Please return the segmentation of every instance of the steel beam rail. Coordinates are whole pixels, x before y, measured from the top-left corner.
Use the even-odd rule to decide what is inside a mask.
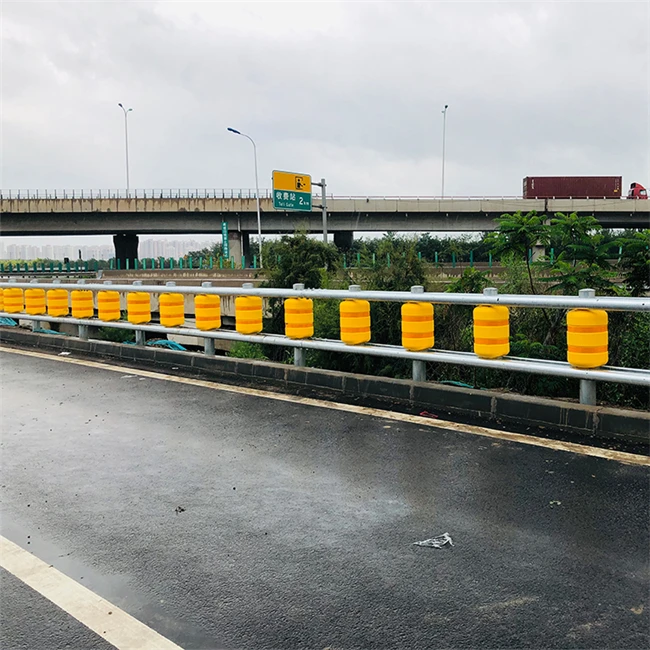
[[[630,384],[650,387],[650,371],[613,367],[590,370],[574,368],[569,363],[513,357],[504,357],[500,359],[483,359],[471,353],[442,351],[412,352],[397,346],[370,344],[350,346],[338,341],[326,339],[291,339],[285,336],[264,334],[252,335],[244,335],[233,331],[215,330],[201,330],[193,328],[170,328],[159,325],[134,324],[122,321],[102,321],[98,319],[77,319],[70,317],[58,317],[0,312],[0,317],[9,317],[13,319],[74,324],[83,328],[103,326],[119,329],[132,330],[163,334],[171,334],[272,345],[302,349],[308,349],[375,356],[436,363],[457,364],[508,371],[566,377],[576,379]]]
[[[494,304],[517,307],[567,309],[585,308],[612,311],[634,311],[643,312],[650,311],[650,297],[614,297],[598,296],[591,298],[565,296],[497,294],[493,295],[461,293],[431,292],[416,293],[404,291],[365,291],[310,289],[299,290],[272,288],[251,288],[183,286],[115,284],[18,282],[0,282],[0,288],[29,288],[104,291],[162,293],[229,295],[239,296],[243,295],[264,297],[326,299],[343,300],[352,299],[393,302],[427,302],[437,304],[486,305]]]

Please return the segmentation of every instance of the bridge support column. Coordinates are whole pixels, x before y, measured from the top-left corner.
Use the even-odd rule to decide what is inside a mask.
[[[250,232],[232,231],[229,234],[229,238],[230,256],[234,258],[236,266],[241,265],[243,255],[245,258],[246,265],[249,266],[252,259],[250,255]]]
[[[130,233],[119,233],[113,236],[113,240],[115,251],[115,258],[120,261],[121,268],[126,269],[126,261],[130,260],[130,266],[133,267],[133,261],[138,258],[138,246],[139,240],[138,235]]]
[[[532,249],[532,261],[537,261],[541,258],[546,255],[546,249],[543,244],[537,243]]]
[[[334,233],[334,243],[336,247],[342,250],[348,250],[352,248],[353,242],[353,231],[339,231]]]

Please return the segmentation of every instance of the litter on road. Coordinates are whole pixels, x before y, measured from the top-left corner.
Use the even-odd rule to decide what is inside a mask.
[[[417,541],[412,544],[415,545],[424,547],[441,548],[447,544],[453,547],[453,542],[451,537],[449,533],[445,533],[439,536],[421,541]]]

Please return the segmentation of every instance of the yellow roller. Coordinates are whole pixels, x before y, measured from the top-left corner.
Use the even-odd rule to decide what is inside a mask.
[[[200,294],[195,297],[195,320],[197,329],[205,330],[219,329],[221,326],[220,296],[209,294]]]
[[[160,295],[159,302],[160,321],[163,326],[168,327],[178,327],[183,325],[185,320],[184,313],[184,295],[175,293],[164,293]]]
[[[360,300],[351,299],[340,302],[340,325],[341,341],[348,345],[359,345],[370,341],[371,333],[370,305],[367,300]]]
[[[127,317],[129,322],[133,324],[140,324],[149,323],[151,319],[151,303],[150,294],[143,292],[129,292],[127,296]]]
[[[306,298],[289,298],[284,302],[285,324],[285,333],[287,337],[294,339],[300,339],[312,337],[314,334],[314,323],[313,300]]]
[[[23,291],[19,288],[6,288],[3,293],[4,311],[11,313],[18,313],[23,311]]]
[[[401,310],[402,334],[402,346],[408,350],[413,351],[419,351],[428,349],[434,347],[434,308],[432,304],[420,302],[409,302],[402,305]]]
[[[474,351],[477,356],[487,359],[497,358],[508,354],[510,350],[509,339],[509,311],[507,307],[500,305],[480,305],[473,310]]]
[[[46,314],[46,301],[45,290],[38,288],[34,288],[32,289],[26,289],[24,294],[25,300],[25,312],[32,315]]]
[[[119,320],[121,316],[120,303],[120,294],[116,291],[100,291],[97,296],[98,314],[98,319],[105,321],[114,321]]]
[[[575,309],[568,312],[567,317],[567,361],[574,367],[587,369],[600,367],[608,362],[608,314],[605,310],[583,309]]]
[[[85,319],[94,317],[93,293],[89,290],[74,290],[71,293],[72,311],[72,315],[74,318]]]
[[[236,331],[242,334],[253,334],[261,332],[263,328],[263,301],[261,297],[257,296],[238,296],[235,301]]]
[[[47,291],[47,307],[49,315],[55,317],[67,316],[69,312],[69,300],[68,291],[61,289],[51,289]]]

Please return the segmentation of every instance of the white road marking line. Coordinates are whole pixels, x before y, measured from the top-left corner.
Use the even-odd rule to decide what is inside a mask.
[[[346,404],[245,387],[223,384],[216,382],[175,376],[129,367],[129,372],[134,375],[228,392],[247,395],[364,415],[400,422],[406,422],[433,429],[441,429],[476,435],[523,444],[611,460],[626,464],[650,466],[650,457],[629,453],[549,439],[497,430],[475,425],[468,425],[439,419],[433,420],[429,418],[367,407]],[[39,352],[0,347],[0,352],[29,356],[116,372],[124,373],[124,367],[69,357],[64,358]]]
[[[182,650],[182,648],[145,625],[125,612],[4,537],[0,536],[0,566],[111,644],[119,650]]]

